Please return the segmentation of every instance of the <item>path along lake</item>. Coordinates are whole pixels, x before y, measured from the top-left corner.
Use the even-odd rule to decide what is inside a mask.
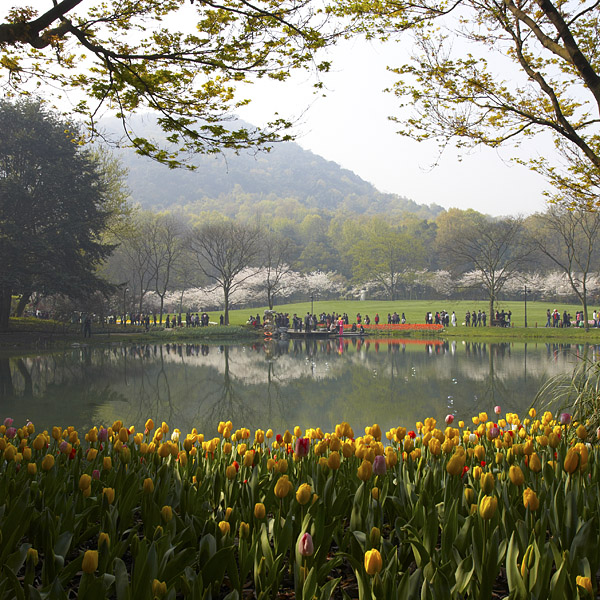
[[[231,419],[235,427],[262,428],[280,432],[298,425],[303,428],[319,426],[331,432],[337,423],[348,420],[358,436],[365,426],[378,422],[384,430],[401,425],[412,429],[416,421],[432,416],[441,421],[449,412],[468,422],[473,414],[486,410],[491,416],[494,405],[500,405],[503,412],[526,412],[539,389],[550,376],[571,372],[580,359],[596,360],[600,348],[574,344],[449,342],[436,340],[329,340],[296,341],[292,340],[240,345],[148,344],[95,347],[79,346],[55,353],[0,358],[0,386],[1,418],[12,417],[18,425],[29,419],[40,429],[72,425],[82,431],[94,426],[109,425],[118,418],[140,430],[148,417],[188,433],[193,427],[212,437],[219,421]]]

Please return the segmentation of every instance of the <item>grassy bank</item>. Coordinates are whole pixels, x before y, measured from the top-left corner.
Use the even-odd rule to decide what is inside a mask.
[[[546,310],[557,308],[562,314],[565,310],[573,316],[580,306],[569,304],[553,304],[542,302],[527,302],[528,328],[524,328],[525,316],[525,306],[523,302],[504,302],[498,308],[512,312],[512,328],[485,327],[477,328],[462,326],[466,311],[487,309],[483,301],[440,301],[436,300],[400,301],[316,301],[312,304],[308,302],[276,306],[275,310],[293,315],[304,315],[313,309],[315,313],[348,313],[351,322],[355,322],[358,312],[364,317],[368,314],[373,324],[376,313],[380,318],[380,323],[387,323],[387,313],[404,313],[408,323],[424,323],[427,311],[456,311],[458,326],[446,329],[440,336],[446,338],[474,339],[482,341],[518,341],[539,340],[600,343],[600,329],[592,329],[588,332],[574,328],[546,328]],[[183,341],[196,342],[240,341],[262,339],[262,334],[245,326],[250,315],[263,315],[266,307],[230,311],[230,326],[212,325],[208,327],[166,329],[162,326],[150,326],[150,331],[146,332],[144,327],[115,325],[102,327],[94,326],[92,338],[84,343],[97,344],[120,342],[154,342]],[[11,319],[10,332],[0,334],[0,348],[5,350],[26,348],[43,349],[65,344],[82,343],[83,337],[79,325],[30,318],[26,319]],[[210,312],[211,323],[218,322],[221,312]],[[391,337],[406,337],[406,332],[390,333]],[[416,332],[409,335],[417,336],[430,335]]]

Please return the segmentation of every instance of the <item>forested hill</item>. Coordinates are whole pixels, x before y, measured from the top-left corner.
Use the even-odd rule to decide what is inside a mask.
[[[383,214],[391,216],[412,213],[421,218],[433,218],[445,209],[437,205],[420,205],[409,199],[393,194],[384,194],[352,172],[307,150],[292,142],[274,144],[270,152],[227,152],[222,155],[198,156],[192,161],[198,168],[194,171],[183,169],[170,169],[149,159],[139,156],[132,150],[115,150],[129,172],[128,182],[133,201],[148,209],[159,210],[183,207],[192,212],[217,210],[230,216],[249,217],[257,211],[270,213],[274,203],[296,210],[301,207],[308,212],[322,210],[339,214]],[[159,139],[159,130],[151,123],[140,121],[136,125],[135,135]],[[114,124],[103,122],[104,128],[114,129]]]

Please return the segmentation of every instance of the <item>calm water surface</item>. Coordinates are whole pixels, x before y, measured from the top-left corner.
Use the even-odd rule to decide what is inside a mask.
[[[186,432],[195,427],[206,433],[216,432],[217,421],[231,419],[236,427],[286,429],[296,425],[329,429],[345,419],[359,432],[367,424],[379,423],[385,429],[400,425],[411,427],[429,415],[441,419],[449,412],[465,419],[482,410],[490,411],[498,403],[504,411],[524,412],[547,377],[570,372],[587,349],[582,345],[450,342],[425,342],[421,340],[387,340],[383,341],[331,340],[305,342],[292,340],[246,345],[200,345],[196,344],[128,345],[100,348],[78,347],[58,353],[0,358],[0,417],[12,416],[19,424],[30,418],[38,428],[73,425],[81,429],[112,422],[118,418],[139,428],[149,416]],[[587,357],[595,358],[597,348],[591,348]]]

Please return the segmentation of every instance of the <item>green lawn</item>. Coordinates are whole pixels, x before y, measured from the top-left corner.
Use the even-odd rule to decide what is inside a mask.
[[[373,324],[376,312],[380,317],[380,322],[387,323],[387,314],[396,311],[399,315],[404,312],[409,323],[425,323],[425,313],[445,310],[451,313],[456,312],[458,325],[463,324],[466,310],[473,311],[484,310],[488,312],[488,304],[483,301],[459,300],[421,300],[409,301],[405,300],[393,301],[314,301],[315,314],[334,312],[342,313],[347,312],[352,322],[356,320],[357,312],[364,316],[369,315]],[[576,311],[580,309],[580,305],[543,302],[531,302],[527,301],[527,314],[528,328],[544,327],[546,323],[546,310],[557,308],[561,314],[566,309],[574,319]],[[499,303],[498,308],[507,311],[512,311],[512,321],[515,327],[524,327],[525,306],[524,302],[508,301]],[[230,324],[244,324],[250,315],[263,314],[266,307],[230,311]],[[307,302],[275,306],[275,310],[292,314],[304,315],[311,310],[311,303]],[[218,320],[218,313],[212,312],[211,320]],[[594,307],[590,305],[589,310],[590,319]]]

